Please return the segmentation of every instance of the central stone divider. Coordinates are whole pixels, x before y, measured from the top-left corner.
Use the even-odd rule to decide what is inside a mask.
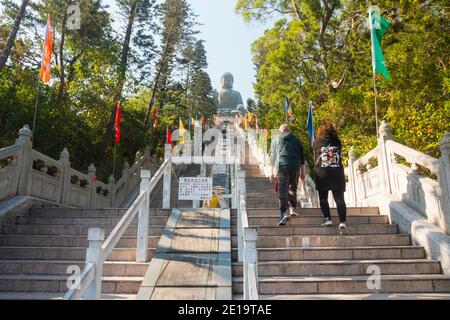
[[[141,300],[232,300],[231,242],[231,224],[230,209],[190,209],[174,208],[171,213],[154,255],[150,263],[136,299]]]

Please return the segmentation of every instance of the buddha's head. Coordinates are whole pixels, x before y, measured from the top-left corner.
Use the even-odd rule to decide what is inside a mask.
[[[234,80],[233,76],[231,73],[227,72],[223,74],[221,78],[221,83],[222,89],[231,89],[233,88]]]

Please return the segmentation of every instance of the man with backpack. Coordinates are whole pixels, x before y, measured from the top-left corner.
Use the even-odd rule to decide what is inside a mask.
[[[280,217],[279,226],[284,225],[290,216],[298,216],[298,214],[295,210],[297,206],[297,189],[299,176],[303,182],[305,178],[305,159],[303,147],[300,141],[295,135],[291,133],[288,125],[284,124],[279,127],[280,135],[272,141],[271,148],[271,164],[276,170],[279,183]],[[271,173],[275,176],[275,171]]]

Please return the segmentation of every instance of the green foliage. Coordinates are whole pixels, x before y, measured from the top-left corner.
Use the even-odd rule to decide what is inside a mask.
[[[98,178],[105,182],[113,171],[114,153],[113,136],[108,134],[105,152],[99,156],[98,146],[104,139],[105,128],[110,120],[112,107],[116,105],[121,71],[126,63],[125,84],[123,89],[121,133],[121,143],[117,146],[116,169],[116,179],[120,177],[124,161],[133,162],[137,151],[143,151],[148,145],[152,154],[162,155],[167,127],[178,128],[178,118],[186,118],[187,110],[184,104],[185,92],[184,82],[174,73],[183,67],[175,57],[187,46],[195,47],[195,62],[187,98],[197,112],[208,111],[212,103],[210,78],[206,72],[206,51],[201,41],[196,41],[194,26],[196,17],[185,0],[168,0],[157,6],[155,0],[117,0],[118,9],[126,17],[112,25],[113,12],[106,5],[106,1],[78,0],[81,11],[81,30],[63,29],[64,11],[70,1],[52,1],[34,0],[27,8],[8,61],[0,73],[0,149],[13,144],[21,127],[25,124],[32,126],[35,102],[39,91],[38,108],[33,148],[58,160],[64,146],[69,149],[71,165],[77,169],[86,172],[90,163],[95,162]],[[161,63],[168,67],[164,70],[166,79],[158,88],[165,96],[164,104],[159,106],[158,127],[145,130],[143,125],[154,82],[154,76]],[[38,78],[46,20],[50,12],[54,29],[54,51],[51,68],[52,79],[49,85],[43,85]],[[0,0],[3,15],[0,19],[0,53],[4,47],[18,10],[17,0]],[[136,6],[134,23],[131,29],[128,56],[124,57],[124,48],[128,19],[127,14],[134,3]],[[174,36],[174,26],[178,27],[177,39],[171,38],[171,59],[162,61],[156,57],[163,55],[157,48],[163,48],[170,33]],[[61,32],[66,31],[63,52],[65,78],[60,107],[56,107],[61,83]],[[169,7],[171,14],[165,16]]]
[[[309,141],[309,136],[306,131],[306,123],[309,101],[313,101],[315,128],[325,120],[334,121],[344,145],[344,155],[352,145],[359,154],[363,154],[377,146],[371,61],[370,34],[367,25],[367,2],[352,0],[339,1],[331,0],[321,1],[237,0],[236,9],[246,21],[264,19],[276,13],[286,15],[252,45],[253,60],[257,70],[257,81],[254,87],[259,102],[256,113],[265,126],[275,127],[285,122],[284,97],[288,96],[294,109],[295,118],[291,126],[304,142]],[[385,119],[390,123],[399,142],[435,157],[439,157],[439,143],[444,133],[450,131],[449,94],[450,90],[449,67],[450,36],[447,12],[444,1],[386,1],[374,2],[381,8],[383,16],[392,22],[383,40],[382,47],[393,81],[387,81],[381,76],[377,75],[379,121]]]

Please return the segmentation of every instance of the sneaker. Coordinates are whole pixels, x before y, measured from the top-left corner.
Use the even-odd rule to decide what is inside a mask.
[[[299,215],[295,210],[295,208],[291,207],[289,207],[290,216],[292,217],[293,216],[299,216]]]
[[[285,225],[288,219],[289,219],[289,215],[288,217],[287,213],[283,213],[281,218],[278,224],[278,226],[280,226]]]
[[[320,225],[323,227],[329,226],[333,226],[333,223],[331,219],[327,219]]]
[[[345,230],[346,228],[346,224],[343,222],[342,221],[339,225],[339,229],[341,230]]]

